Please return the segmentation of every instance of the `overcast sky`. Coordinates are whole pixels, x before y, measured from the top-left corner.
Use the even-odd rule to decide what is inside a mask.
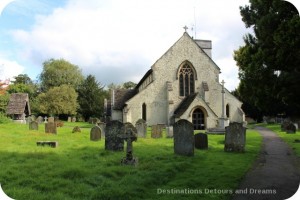
[[[221,69],[220,80],[224,79],[227,89],[232,90],[236,88],[239,82],[238,77],[238,69],[233,58],[233,51],[243,45],[243,37],[246,33],[252,31],[246,29],[239,12],[239,6],[247,5],[249,0],[124,0],[0,0],[0,81],[23,73],[27,74],[34,80],[41,72],[43,62],[51,58],[57,59],[63,58],[80,67],[84,75],[90,74],[95,75],[98,81],[106,85],[113,82],[118,84],[128,81],[138,82],[155,61],[173,45],[183,34],[185,25],[189,27],[188,32],[193,38],[212,40],[212,55],[213,59]]]

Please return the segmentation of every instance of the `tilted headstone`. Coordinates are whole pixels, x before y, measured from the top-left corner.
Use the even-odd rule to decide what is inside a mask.
[[[72,133],[74,133],[81,132],[81,130],[79,126],[75,126],[72,131]]]
[[[170,127],[166,127],[166,137],[169,138],[173,138],[174,137],[173,126],[168,126]]]
[[[98,125],[100,127],[101,131],[101,137],[105,137],[105,130],[106,124],[103,122],[99,122]]]
[[[151,137],[154,138],[161,138],[162,136],[162,127],[159,125],[152,125],[151,132]]]
[[[44,122],[44,120],[42,116],[41,116],[40,116],[35,120],[40,124]]]
[[[55,122],[49,122],[48,120],[48,123],[45,123],[45,133],[48,133],[57,134],[57,127]]]
[[[229,152],[243,152],[245,151],[246,137],[246,129],[247,128],[243,127],[242,123],[233,122],[228,125],[230,126],[225,127],[225,142],[224,151]]]
[[[38,122],[35,121],[31,121],[29,124],[29,130],[38,130]]]
[[[125,132],[125,128],[123,124],[119,121],[113,120],[106,124],[105,133],[105,150],[119,151],[123,151],[124,149],[124,138],[123,140],[120,136],[124,134]]]
[[[296,132],[296,127],[293,123],[289,123],[289,124],[286,128],[286,133],[289,134],[295,134]]]
[[[208,139],[207,134],[201,133],[196,134],[194,135],[195,139],[195,148],[198,149],[208,149]]]
[[[174,131],[174,153],[177,154],[187,156],[193,156],[194,154],[194,131],[193,124],[187,120],[181,119],[175,123],[173,127]]]
[[[145,138],[147,134],[147,125],[145,120],[141,119],[140,119],[136,122],[135,126],[137,130],[138,137]]]
[[[49,117],[48,120],[48,124],[50,122],[54,122],[54,117]]]
[[[95,126],[91,129],[90,134],[90,140],[92,141],[96,141],[101,140],[101,130],[99,126]]]

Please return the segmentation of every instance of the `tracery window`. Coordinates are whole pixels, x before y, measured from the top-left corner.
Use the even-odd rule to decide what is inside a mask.
[[[179,75],[179,92],[180,96],[187,96],[194,93],[195,91],[195,77],[193,68],[187,63],[186,63],[180,68]]]

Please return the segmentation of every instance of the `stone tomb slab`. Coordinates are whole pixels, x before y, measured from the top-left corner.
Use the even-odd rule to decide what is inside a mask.
[[[187,120],[181,119],[175,123],[173,127],[174,131],[174,153],[179,155],[188,156],[193,156],[194,154],[194,131],[193,124]]]
[[[245,151],[246,137],[246,128],[242,126],[244,125],[242,123],[232,122],[234,123],[230,123],[228,127],[225,128],[225,142],[224,151],[229,152],[243,152]]]
[[[207,134],[202,133],[198,133],[194,135],[195,139],[195,148],[198,149],[208,149],[208,138]]]
[[[121,136],[125,134],[125,129],[124,125],[120,121],[114,120],[106,124],[105,133],[105,150],[118,151],[124,151],[124,140]]]
[[[99,126],[95,126],[91,129],[90,134],[90,140],[92,141],[96,141],[101,140],[101,128]]]
[[[37,146],[48,146],[54,148],[58,147],[58,142],[56,141],[38,141],[36,142]]]

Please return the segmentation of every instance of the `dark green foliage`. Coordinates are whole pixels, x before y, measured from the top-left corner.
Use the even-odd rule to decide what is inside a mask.
[[[103,86],[98,82],[97,81],[95,77],[91,75],[88,75],[81,85],[79,86],[77,91],[78,93],[78,101],[80,106],[79,111],[80,114],[87,120],[91,117],[101,117],[103,113],[104,101],[104,100],[107,96],[107,92],[104,91]]]
[[[265,1],[257,0],[250,0],[250,5],[240,8],[241,12],[242,18],[247,28],[253,28],[255,34],[249,34],[244,37],[245,45],[241,47],[235,52],[234,57],[239,67],[239,77],[241,81],[238,89],[241,99],[265,114],[274,115],[285,112],[290,115],[300,115],[300,102],[298,101],[300,94],[300,26],[300,20],[298,11],[293,5],[286,1],[276,0]]]

